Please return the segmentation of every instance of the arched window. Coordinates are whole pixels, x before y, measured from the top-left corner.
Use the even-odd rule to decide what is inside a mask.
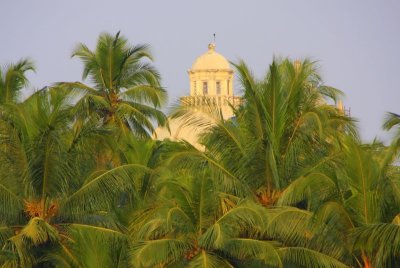
[[[203,95],[207,95],[208,93],[208,85],[207,81],[203,81]]]
[[[221,94],[221,82],[220,81],[216,81],[216,94],[219,95]]]

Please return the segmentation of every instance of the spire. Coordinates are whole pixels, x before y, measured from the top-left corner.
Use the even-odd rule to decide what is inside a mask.
[[[215,44],[216,35],[214,32],[213,37],[213,42],[209,43],[208,46],[208,52],[211,53],[215,51],[216,43]]]

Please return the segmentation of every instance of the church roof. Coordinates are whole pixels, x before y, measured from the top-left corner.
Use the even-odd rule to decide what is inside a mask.
[[[215,51],[215,45],[216,44],[212,43],[208,45],[208,51],[196,59],[190,71],[207,70],[231,70],[230,65],[226,58],[220,54],[216,52]]]

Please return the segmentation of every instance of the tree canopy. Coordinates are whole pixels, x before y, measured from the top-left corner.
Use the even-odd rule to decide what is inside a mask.
[[[0,69],[0,267],[280,267],[396,267],[400,261],[400,170],[398,166],[400,142],[397,132],[389,146],[377,141],[367,144],[361,142],[354,118],[334,105],[344,93],[324,84],[315,62],[308,60],[274,59],[263,78],[256,78],[244,61],[233,63],[243,92],[243,104],[234,108],[234,117],[225,120],[216,107],[210,106],[199,121],[191,106],[178,106],[171,117],[178,117],[191,126],[201,125],[204,130],[199,139],[203,148],[199,149],[185,141],[157,140],[151,138],[155,128],[167,124],[167,116],[161,111],[167,96],[158,72],[152,64],[152,57],[148,45],[131,45],[119,32],[115,35],[101,33],[94,51],[80,43],[72,53],[84,63],[83,78],[89,82],[56,82],[23,99],[18,97],[28,85],[27,72],[35,69],[31,60],[23,60]],[[385,129],[399,129],[399,114],[389,113],[383,125]]]

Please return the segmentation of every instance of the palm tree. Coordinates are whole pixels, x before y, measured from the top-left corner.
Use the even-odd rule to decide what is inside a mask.
[[[209,127],[200,140],[205,148],[204,152],[190,151],[176,153],[173,158],[186,168],[199,171],[208,168],[212,178],[225,186],[225,192],[238,198],[256,196],[261,204],[273,210],[264,213],[277,214],[273,207],[279,199],[280,205],[287,204],[297,206],[302,209],[294,208],[281,209],[282,220],[276,220],[279,224],[266,224],[266,234],[261,239],[275,240],[286,247],[300,247],[297,252],[293,250],[288,256],[294,257],[309,252],[319,251],[328,256],[313,263],[323,263],[323,259],[333,258],[346,263],[352,263],[351,253],[347,248],[347,241],[335,240],[335,235],[341,234],[335,229],[330,230],[327,224],[313,225],[314,211],[330,198],[337,195],[336,181],[332,180],[336,176],[335,171],[342,156],[341,150],[346,136],[357,137],[352,121],[333,106],[328,104],[329,99],[335,101],[341,93],[337,90],[323,85],[316,71],[314,63],[307,61],[294,63],[288,60],[280,62],[274,61],[268,73],[263,80],[256,80],[246,65],[242,62],[236,66],[245,92],[244,104],[235,111],[235,118],[223,121],[217,110],[208,113],[210,120],[204,120],[188,107],[179,107],[175,115],[187,123]],[[314,188],[320,191],[313,192]]]
[[[346,210],[354,228],[350,230],[353,253],[362,260],[364,267],[389,267],[391,262],[395,260],[399,260],[398,242],[400,238],[399,234],[393,233],[393,229],[388,232],[387,228],[396,227],[396,218],[400,211],[398,208],[400,204],[400,194],[399,190],[400,175],[398,167],[394,165],[397,157],[397,150],[392,147],[385,147],[380,144],[374,144],[366,146],[360,146],[356,144],[351,144],[345,149],[346,155],[344,166],[344,173],[339,173],[339,181],[342,188],[341,192],[346,193],[342,202],[343,206]],[[376,240],[377,237],[385,240]]]
[[[304,243],[294,242],[305,235],[298,234],[290,242],[287,233],[300,222],[295,219],[304,214],[294,210],[282,212],[270,211],[251,200],[237,197],[224,191],[225,185],[211,177],[207,168],[203,167],[202,171],[195,170],[180,169],[157,183],[159,191],[158,199],[147,207],[133,214],[130,228],[132,248],[131,255],[131,262],[134,267],[288,267],[288,265],[298,265],[295,267],[348,267],[339,260],[332,256],[322,251],[323,247],[306,248]]]
[[[392,164],[397,160],[397,150],[394,146],[386,147],[377,143],[369,145],[361,145],[358,141],[348,138],[344,144],[339,162],[332,167],[332,171],[322,176],[301,177],[286,188],[277,204],[284,205],[296,205],[300,203],[315,204],[308,207],[308,211],[313,214],[320,226],[326,226],[327,232],[335,237],[335,243],[342,246],[343,250],[352,255],[352,262],[359,267],[390,267],[399,256],[398,246],[400,237],[398,233],[397,220],[399,212],[400,196],[399,188],[400,176],[398,167]]]
[[[307,60],[302,62],[285,60],[281,61],[274,60],[270,67],[268,72],[262,80],[256,80],[244,62],[235,65],[244,91],[244,104],[235,111],[235,118],[228,120],[218,119],[215,112],[211,115],[212,123],[203,136],[201,141],[205,147],[205,154],[216,163],[215,167],[224,173],[249,186],[258,197],[260,202],[267,206],[275,203],[283,189],[292,181],[311,172],[317,173],[326,167],[326,163],[336,156],[332,154],[331,147],[336,147],[338,143],[347,133],[354,134],[354,130],[351,119],[345,116],[333,106],[328,104],[329,100],[336,101],[341,92],[333,88],[323,85],[316,69],[315,64]],[[177,115],[182,117],[189,123],[206,125],[204,121],[199,121],[198,117],[192,117],[188,107],[178,109]]]
[[[347,127],[351,131],[350,120],[339,113],[335,108],[328,104],[329,100],[336,101],[341,92],[333,88],[323,85],[313,62],[306,60],[304,62],[284,60],[280,63],[274,61],[270,67],[269,73],[259,82],[255,81],[246,65],[242,63],[236,66],[245,91],[245,104],[239,112],[237,120],[244,130],[248,142],[247,148],[251,149],[249,163],[243,173],[248,181],[253,180],[257,181],[265,190],[259,193],[260,199],[267,203],[273,201],[274,191],[280,191],[296,178],[320,165],[320,159],[328,155],[332,141],[341,132],[345,133]]]
[[[107,255],[110,263],[116,263],[116,258],[122,262],[127,241],[112,209],[117,201],[120,193],[134,189],[134,175],[147,169],[139,165],[122,165],[110,170],[99,169],[92,155],[97,149],[92,145],[101,143],[106,145],[111,132],[104,128],[101,123],[93,118],[83,124],[74,124],[73,108],[70,96],[59,90],[45,88],[37,92],[20,104],[4,104],[4,112],[0,122],[2,132],[0,136],[2,146],[1,158],[0,198],[1,202],[0,211],[2,222],[0,229],[1,256],[9,256],[6,260],[0,259],[1,264],[13,267],[64,267],[75,266],[84,261],[83,255],[89,258],[91,253],[87,251],[79,251],[78,241],[85,241],[85,237],[90,236],[92,243],[110,241],[107,251],[112,255]],[[111,254],[111,246],[120,251]],[[105,249],[93,247],[92,250],[104,251]],[[82,267],[91,267],[82,263]]]
[[[149,137],[154,131],[153,120],[163,126],[166,122],[166,117],[159,109],[166,99],[166,92],[160,85],[160,77],[157,71],[147,60],[153,60],[147,45],[130,46],[126,38],[120,36],[119,31],[114,37],[107,33],[100,34],[95,51],[90,50],[85,44],[79,44],[71,56],[81,58],[84,64],[83,79],[89,78],[92,86],[76,82],[72,83],[68,82],[58,83],[62,87],[85,94],[78,102],[78,113],[84,117],[92,113],[98,114],[106,125],[114,125],[124,132],[130,129],[140,137]]]
[[[12,102],[17,102],[19,98],[21,91],[24,87],[28,85],[28,80],[26,76],[26,72],[31,71],[35,71],[34,64],[29,59],[23,59],[18,62],[10,65],[3,69],[0,69],[0,104]]]

